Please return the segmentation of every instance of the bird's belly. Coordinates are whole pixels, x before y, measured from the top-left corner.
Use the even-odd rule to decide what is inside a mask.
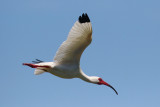
[[[63,68],[65,69],[59,68],[55,68],[51,70],[50,73],[54,75],[59,77],[68,79],[72,78],[76,78],[79,73],[77,69],[67,69]]]

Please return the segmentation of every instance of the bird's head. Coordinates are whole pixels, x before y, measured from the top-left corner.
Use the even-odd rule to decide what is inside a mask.
[[[98,84],[99,85],[105,85],[113,89],[118,96],[118,93],[111,85],[106,82],[101,78],[99,77],[94,77],[94,83]]]

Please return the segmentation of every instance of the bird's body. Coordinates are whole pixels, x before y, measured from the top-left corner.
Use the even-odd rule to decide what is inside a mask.
[[[32,61],[36,64],[28,63],[23,63],[23,65],[26,65],[36,69],[34,74],[38,75],[39,74],[46,72],[48,72],[56,76],[67,79],[75,78],[79,78],[87,82],[93,83],[101,85],[102,84],[109,86],[111,88],[118,94],[116,90],[110,85],[104,81],[99,77],[95,76],[89,76],[84,73],[80,67],[80,59],[83,52],[87,46],[91,43],[92,39],[92,28],[90,20],[87,14],[81,14],[83,15],[79,17],[79,19],[74,25],[69,33],[69,34],[66,41],[64,41],[57,51],[55,56],[54,58],[54,62],[44,62],[39,60],[35,61]]]
[[[56,76],[67,79],[75,78],[79,78],[88,82],[91,82],[90,78],[91,79],[92,77],[96,77],[94,76],[88,76],[84,73],[80,67],[81,66],[74,64],[76,65],[69,64],[71,65],[67,64],[59,64],[55,62],[40,62],[42,63],[34,64],[30,64],[28,65],[34,68],[36,68],[34,74],[37,75],[42,74],[40,73],[48,72]],[[25,63],[26,66],[29,63]],[[50,66],[46,68],[45,66]],[[36,67],[37,66],[39,67]]]
[[[74,65],[70,65],[60,64],[56,64],[58,65],[54,64],[56,65],[52,68],[54,69],[51,69],[50,73],[59,77],[67,79],[76,78],[80,75],[80,70],[78,66]]]

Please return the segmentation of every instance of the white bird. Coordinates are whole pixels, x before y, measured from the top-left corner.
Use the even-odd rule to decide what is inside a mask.
[[[67,40],[62,43],[56,54],[54,58],[54,62],[44,62],[40,60],[36,59],[36,61],[32,61],[35,63],[23,63],[23,65],[26,65],[30,67],[35,68],[35,70],[34,74],[37,75],[46,72],[48,72],[54,75],[59,77],[68,79],[75,78],[79,78],[87,82],[96,84],[101,85],[105,85],[113,89],[117,95],[118,95],[117,91],[109,84],[101,79],[100,77],[94,76],[89,76],[84,73],[80,67],[80,59],[83,52],[87,46],[91,43],[92,39],[92,26],[89,18],[88,15],[83,13],[82,16],[79,16],[78,21],[76,21],[74,25],[70,31],[68,36]]]

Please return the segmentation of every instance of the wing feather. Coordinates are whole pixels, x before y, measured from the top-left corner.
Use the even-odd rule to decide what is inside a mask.
[[[88,21],[90,22],[80,22],[80,19],[79,17],[79,21],[76,22],[70,31],[66,41],[63,42],[56,53],[55,57],[54,58],[55,62],[57,62],[61,64],[63,63],[64,64],[76,64],[78,63],[79,65],[81,55],[87,46],[91,43],[92,39],[92,28],[90,20]],[[82,20],[84,16],[82,14]]]

